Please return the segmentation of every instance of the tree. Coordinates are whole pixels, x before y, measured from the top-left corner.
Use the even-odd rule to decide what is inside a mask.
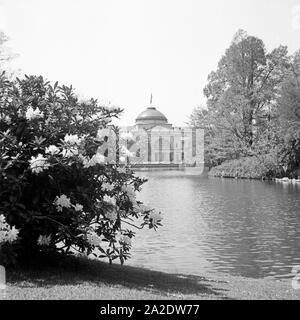
[[[190,118],[190,124],[195,127],[199,128],[204,129],[204,155],[205,163],[209,168],[219,165],[224,161],[228,159],[235,158],[238,156],[235,152],[239,149],[237,147],[233,147],[235,144],[230,133],[225,131],[221,133],[218,126],[216,126],[214,121],[209,110],[202,106],[197,106],[193,111]]]
[[[196,108],[191,117],[191,123],[206,127],[206,157],[212,165],[217,165],[227,160],[256,155],[261,152],[265,153],[272,150],[272,143],[275,138],[273,134],[274,126],[278,125],[277,118],[277,101],[284,78],[291,68],[291,59],[288,55],[286,47],[280,46],[267,54],[263,41],[256,37],[248,35],[245,31],[239,30],[234,37],[232,43],[218,63],[218,69],[210,73],[204,93],[207,98],[207,109]]]
[[[282,46],[267,54],[262,40],[252,36],[247,35],[244,31],[239,31],[234,38],[233,42],[219,62],[217,71],[211,73],[208,78],[208,83],[204,90],[204,92],[208,100],[207,104],[211,117],[214,121],[214,125],[223,132],[227,131],[237,140],[244,150],[251,147],[264,129],[267,122],[270,121],[272,102],[275,98],[286,70],[289,66],[289,59],[287,55],[287,48]]]
[[[290,71],[287,75],[282,85],[278,102],[278,111],[280,123],[280,130],[281,142],[280,155],[282,164],[288,168],[292,173],[300,164],[300,51],[297,51],[293,57]]]

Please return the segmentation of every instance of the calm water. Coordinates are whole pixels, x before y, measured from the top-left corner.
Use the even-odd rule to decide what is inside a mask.
[[[270,182],[210,178],[202,178],[198,176],[186,175],[178,171],[161,171],[157,172],[138,173],[146,177],[150,179],[144,186],[139,198],[148,204],[161,210],[164,214],[163,226],[156,233],[152,230],[139,230],[133,244],[132,257],[128,264],[141,266],[159,270],[178,273],[199,274],[206,272],[211,273],[227,273],[249,277],[274,277],[279,278],[290,277],[292,266],[300,264],[300,184],[296,185]]]

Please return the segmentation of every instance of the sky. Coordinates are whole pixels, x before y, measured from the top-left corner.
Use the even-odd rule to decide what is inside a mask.
[[[23,73],[41,75],[51,81],[73,86],[80,95],[94,98],[117,105],[124,109],[120,125],[132,125],[138,114],[149,106],[150,94],[153,93],[153,106],[165,114],[171,124],[177,126],[185,125],[195,105],[204,105],[206,101],[203,92],[209,73],[216,69],[219,60],[229,46],[235,33],[240,29],[246,30],[249,34],[261,38],[269,51],[280,45],[287,45],[291,54],[300,48],[300,0],[105,0],[0,0],[0,28],[10,39],[8,44],[12,51],[20,56],[14,61],[14,67],[21,69]]]

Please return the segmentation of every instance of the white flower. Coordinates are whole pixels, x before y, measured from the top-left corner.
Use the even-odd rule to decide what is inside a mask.
[[[136,199],[136,195],[134,189],[131,185],[125,186],[126,185],[122,186],[121,191],[125,192],[128,197],[132,203],[133,206],[136,206],[137,204]]]
[[[18,236],[19,230],[14,227],[16,226],[12,226],[12,227],[7,223],[4,215],[0,215],[0,244],[6,242],[12,243],[13,242],[17,240]]]
[[[19,230],[16,229],[14,225],[13,228],[12,226],[8,232],[7,237],[7,241],[11,243],[15,241],[16,241],[16,240],[18,237]]]
[[[86,236],[87,238],[88,243],[93,246],[100,246],[101,242],[102,242],[103,238],[102,236],[98,236],[95,232],[91,231],[89,231]]]
[[[37,157],[33,157],[32,155],[30,162],[29,160],[30,165],[31,171],[37,174],[49,168],[50,164],[48,163],[46,158],[45,158],[40,154],[39,153]]]
[[[79,154],[77,153],[79,153],[77,148],[75,147],[71,147],[73,148],[64,148],[61,153],[63,157],[69,158],[75,156]]]
[[[154,225],[158,224],[156,223],[160,221],[163,219],[161,214],[156,212],[157,211],[152,211],[149,216],[149,219],[152,220],[152,224]]]
[[[101,164],[105,162],[105,158],[102,154],[98,153],[96,154],[89,160],[88,161],[88,162],[84,164],[84,168],[88,168],[92,166],[95,166],[97,164]]]
[[[105,162],[105,156],[99,153],[95,154],[91,159],[90,162],[97,164],[100,164]]]
[[[64,138],[64,142],[69,144],[72,145],[77,144],[78,146],[81,142],[83,140],[79,138],[77,134],[73,135],[66,134]]]
[[[41,246],[49,246],[51,241],[51,235],[47,236],[43,235],[40,235],[37,241],[37,244]]]
[[[107,195],[106,194],[103,198],[104,201],[112,205],[116,205],[116,199]]]
[[[129,185],[124,185],[121,187],[121,191],[126,193],[128,197],[135,197],[135,192],[133,186]]]
[[[0,229],[2,225],[2,224],[6,223],[6,220],[4,215],[2,213],[0,216]]]
[[[139,204],[141,205],[138,205],[136,209],[140,211],[142,214],[150,212],[152,209],[152,208],[143,204]]]
[[[54,203],[56,205],[58,213],[59,212],[61,212],[63,207],[68,208],[72,207],[71,206],[71,203],[70,198],[69,198],[65,195],[64,194],[59,197],[58,196],[55,198]]]
[[[114,222],[115,222],[118,217],[117,212],[114,210],[112,210],[107,212],[106,211],[105,216],[106,218]]]
[[[54,145],[50,145],[48,148],[47,146],[45,150],[46,154],[50,154],[53,155],[58,154],[60,150]]]
[[[120,243],[124,243],[125,245],[130,246],[131,244],[131,238],[128,236],[122,236],[119,241]]]
[[[125,162],[126,160],[127,159],[123,156],[122,156],[118,159],[122,162]]]
[[[38,107],[34,110],[31,105],[27,110],[25,116],[27,120],[31,120],[36,118],[43,117],[43,112],[40,111]]]
[[[75,204],[77,205],[73,206],[76,212],[81,211],[83,210],[83,206],[79,204]]]
[[[105,182],[101,185],[102,190],[107,191],[112,191],[114,188],[113,184],[112,184]]]
[[[0,244],[6,242],[7,240],[7,231],[5,231],[0,229]]]

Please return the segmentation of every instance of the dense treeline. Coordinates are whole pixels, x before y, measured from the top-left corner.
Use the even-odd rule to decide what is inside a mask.
[[[255,178],[288,176],[293,177],[300,175],[298,171],[300,163],[300,50],[292,55],[288,55],[288,47],[280,46],[270,52],[266,51],[263,41],[240,30],[235,36],[230,46],[220,60],[216,71],[210,73],[204,92],[207,99],[207,106],[195,108],[191,116],[192,124],[205,129],[205,161],[211,169],[213,175],[236,177]]]

